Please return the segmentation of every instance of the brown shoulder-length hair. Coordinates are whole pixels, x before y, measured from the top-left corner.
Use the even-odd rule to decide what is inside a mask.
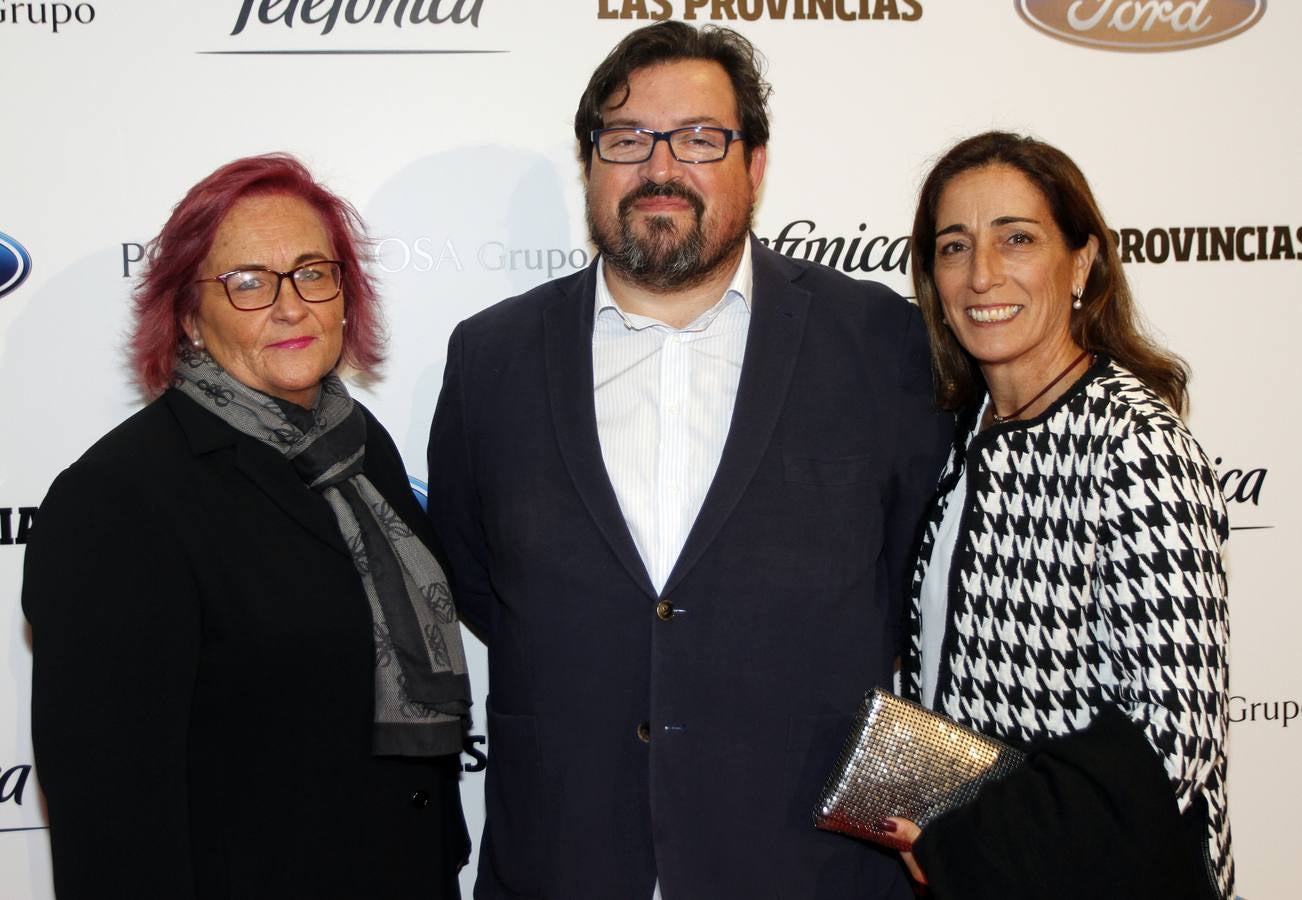
[[[1071,311],[1070,330],[1073,340],[1084,350],[1106,354],[1134,374],[1181,414],[1187,406],[1188,366],[1183,360],[1156,344],[1143,329],[1116,249],[1088,183],[1078,167],[1065,153],[1046,143],[1021,135],[992,131],[963,140],[947,151],[932,168],[923,184],[913,225],[911,251],[917,300],[929,334],[937,403],[942,409],[955,410],[975,402],[982,379],[978,367],[946,325],[934,278],[938,203],[946,186],[961,173],[991,165],[1007,165],[1023,173],[1044,195],[1055,223],[1071,250],[1080,250],[1094,236],[1099,249],[1081,296],[1082,309]]]
[[[745,159],[749,161],[753,148],[766,146],[769,136],[768,100],[772,88],[763,76],[763,57],[744,36],[727,27],[708,25],[697,28],[679,21],[668,20],[640,28],[626,35],[595,70],[579,102],[574,123],[580,159],[586,168],[591,166],[593,144],[590,133],[604,126],[602,107],[619,91],[624,92],[616,108],[628,100],[630,74],[639,69],[666,62],[697,59],[712,61],[721,65],[728,76],[735,94],[741,130],[745,134],[744,149]]]
[[[190,189],[174,209],[158,235],[147,245],[147,268],[133,293],[134,319],[130,340],[131,361],[138,383],[150,397],[164,391],[170,382],[179,343],[186,339],[182,324],[197,308],[200,301],[195,279],[203,276],[197,270],[208,253],[221,222],[237,201],[255,195],[285,194],[304,200],[317,211],[343,270],[343,288],[348,322],[340,360],[363,372],[372,373],[383,359],[384,334],[375,281],[362,265],[368,244],[361,218],[353,206],[317,182],[303,164],[289,154],[275,153],[238,159],[219,168]]]

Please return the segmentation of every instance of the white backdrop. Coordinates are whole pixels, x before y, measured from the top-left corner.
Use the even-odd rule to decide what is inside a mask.
[[[48,840],[28,736],[29,648],[19,605],[24,509],[38,506],[55,474],[140,404],[124,368],[123,337],[136,258],[190,184],[231,158],[272,150],[290,150],[362,211],[376,239],[391,339],[386,378],[360,395],[391,430],[414,477],[424,478],[424,446],[452,325],[488,304],[582,265],[588,257],[571,117],[591,69],[624,33],[655,16],[726,21],[754,40],[770,61],[773,137],[755,231],[797,257],[818,251],[808,238],[859,238],[856,273],[912,293],[902,263],[916,189],[929,160],[961,136],[994,127],[1030,132],[1059,145],[1081,163],[1126,251],[1129,274],[1147,317],[1194,369],[1192,427],[1221,472],[1231,511],[1232,665],[1231,801],[1240,895],[1251,900],[1297,897],[1302,775],[1299,771],[1302,612],[1290,562],[1300,532],[1295,379],[1289,348],[1301,324],[1302,182],[1297,173],[1296,55],[1302,28],[1299,4],[1258,0],[579,0],[203,0],[91,0],[82,4],[0,2],[0,232],[27,248],[31,276],[0,298],[0,744],[0,898],[50,898]],[[130,805],[134,783],[151,776],[144,760],[139,770],[110,773],[103,802]],[[470,771],[461,784],[474,836],[482,818],[482,774]],[[486,691],[481,648],[471,647],[478,698]]]

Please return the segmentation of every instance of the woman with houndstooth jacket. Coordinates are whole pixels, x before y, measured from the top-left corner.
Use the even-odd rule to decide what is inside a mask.
[[[923,830],[904,819],[889,822],[914,845],[904,862],[934,898],[1227,898],[1234,895],[1226,796],[1227,589],[1222,557],[1229,526],[1213,469],[1180,418],[1186,402],[1187,366],[1144,336],[1109,232],[1083,175],[1065,153],[1031,138],[992,131],[963,141],[943,155],[924,182],[912,232],[917,298],[929,331],[939,406],[959,412],[960,429],[923,534],[912,586],[911,640],[902,674],[904,693],[968,726],[1028,750],[1026,766]]]

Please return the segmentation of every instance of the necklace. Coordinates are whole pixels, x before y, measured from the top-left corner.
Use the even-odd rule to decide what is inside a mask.
[[[994,412],[993,403],[991,407],[993,424],[1002,424],[1016,419],[1080,364],[1080,362],[1090,355],[1090,351],[1086,350],[1077,357],[1063,370],[1047,384],[1033,397],[1029,401],[1007,416],[1002,416]]]

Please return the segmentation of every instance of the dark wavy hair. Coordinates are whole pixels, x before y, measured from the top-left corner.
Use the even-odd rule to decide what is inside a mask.
[[[151,396],[162,392],[169,384],[179,343],[186,339],[182,324],[199,306],[199,292],[194,282],[223,219],[236,202],[250,196],[285,194],[304,200],[319,213],[337,258],[343,263],[343,286],[348,322],[342,348],[341,360],[363,372],[372,373],[383,359],[384,336],[375,283],[361,263],[368,244],[361,218],[353,206],[321,185],[297,159],[281,152],[239,159],[222,166],[195,185],[175,207],[159,234],[147,246],[147,267],[133,294],[134,322],[130,339],[131,363],[140,386]]]
[[[586,167],[590,167],[593,146],[590,136],[592,131],[603,127],[602,106],[619,91],[624,92],[616,108],[628,100],[629,76],[638,69],[670,61],[699,59],[717,62],[727,73],[736,97],[741,129],[745,135],[744,152],[748,163],[753,148],[766,145],[769,137],[767,102],[772,90],[762,73],[763,57],[745,37],[726,27],[706,25],[698,29],[679,21],[667,20],[635,30],[622,39],[595,70],[580,100],[574,121],[575,133],[580,145],[579,157]]]
[[[1149,338],[1141,322],[1113,240],[1083,173],[1065,153],[1046,143],[1020,135],[993,130],[964,140],[949,149],[934,165],[923,183],[912,230],[912,261],[917,299],[929,334],[937,403],[942,409],[957,410],[975,402],[982,379],[977,365],[944,323],[943,310],[934,279],[938,203],[945,188],[957,175],[991,165],[1007,165],[1019,171],[1042,193],[1069,248],[1079,251],[1092,235],[1097,239],[1098,253],[1083,289],[1081,310],[1073,310],[1070,321],[1071,338],[1084,350],[1106,354],[1123,365],[1181,414],[1187,407],[1188,364]]]

